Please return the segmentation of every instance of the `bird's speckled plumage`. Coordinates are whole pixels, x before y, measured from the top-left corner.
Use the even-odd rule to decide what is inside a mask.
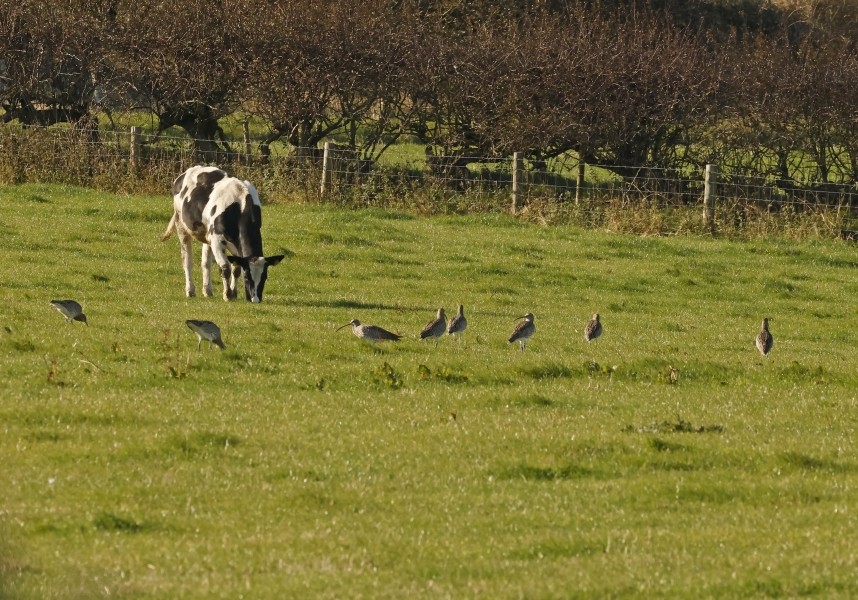
[[[467,321],[464,315],[463,309],[463,305],[459,303],[457,315],[450,320],[447,330],[449,334],[460,334],[464,332],[467,327]]]
[[[584,337],[587,342],[590,342],[596,339],[602,335],[603,329],[602,325],[600,321],[600,317],[598,313],[595,313],[584,329]]]
[[[535,333],[534,315],[532,313],[528,313],[516,319],[525,319],[517,325],[507,343],[511,343],[518,341],[520,346],[520,350],[524,350],[527,342]]]
[[[773,337],[769,331],[769,318],[764,318],[762,322],[761,329],[757,335],[755,340],[756,346],[759,351],[763,356],[767,356],[773,346]]]
[[[421,331],[420,336],[421,339],[434,338],[437,340],[445,333],[447,325],[445,313],[443,307],[438,309],[436,317],[426,324]]]

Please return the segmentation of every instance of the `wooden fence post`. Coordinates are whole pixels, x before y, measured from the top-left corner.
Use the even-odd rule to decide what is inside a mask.
[[[718,182],[718,177],[717,166],[713,164],[707,164],[705,168],[704,183],[704,224],[714,231],[715,223],[715,208],[716,190]]]
[[[131,126],[130,145],[130,160],[132,168],[136,171],[139,167],[140,155],[141,148],[140,143],[140,139],[142,131],[142,128],[137,126]]]
[[[323,151],[322,170],[320,193],[321,197],[325,196],[331,184],[332,169],[331,142],[325,142]]]
[[[244,160],[246,164],[250,164],[252,151],[250,135],[249,124],[249,119],[244,119],[242,126],[243,126],[244,150]]]
[[[520,201],[522,170],[522,162],[519,152],[514,152],[512,162],[512,213],[517,214],[518,209],[520,206]]]
[[[576,181],[575,201],[576,207],[581,200],[582,190],[585,184],[585,163],[583,159],[579,158]]]

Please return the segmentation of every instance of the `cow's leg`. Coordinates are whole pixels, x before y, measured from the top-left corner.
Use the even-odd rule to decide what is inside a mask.
[[[226,244],[221,236],[212,236],[210,248],[215,260],[219,266],[223,283],[223,298],[227,301],[234,299],[236,296],[235,290],[231,284],[232,269],[226,255],[225,248]]]
[[[242,270],[240,266],[232,264],[232,288],[234,297],[237,298],[240,284],[243,286],[243,282],[241,278]]]
[[[231,265],[227,264],[220,267],[224,288],[224,300],[228,301],[236,299],[236,291],[231,280]]]
[[[201,259],[201,266],[203,278],[203,292],[204,296],[209,297],[213,296],[211,276],[211,266],[213,259],[213,254],[209,245],[210,244],[203,244]]]
[[[195,288],[192,277],[192,238],[188,233],[179,232],[180,244],[184,272],[185,274],[185,288],[187,297],[191,297],[195,296]]]

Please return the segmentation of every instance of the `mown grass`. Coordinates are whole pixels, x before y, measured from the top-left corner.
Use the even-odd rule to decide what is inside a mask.
[[[178,243],[158,241],[170,213],[168,197],[115,196],[60,186],[26,185],[0,189],[6,212],[0,228],[0,255],[5,266],[0,327],[0,490],[0,596],[13,598],[462,597],[850,597],[858,595],[856,525],[858,362],[858,259],[850,243],[777,240],[729,241],[707,237],[644,238],[562,226],[542,227],[499,214],[418,218],[409,213],[281,204],[265,207],[266,253],[289,252],[289,258],[271,273],[263,304],[225,303],[216,297],[184,299]],[[450,310],[461,301],[471,324],[463,339],[421,344],[416,335],[441,304]],[[355,317],[406,334],[400,344],[375,348],[336,328]],[[228,349],[198,351],[184,319],[209,318],[221,326]],[[538,331],[523,353],[506,343],[515,316],[534,312]],[[81,300],[91,324],[67,323],[47,303],[62,296]],[[762,316],[771,316],[776,348],[765,360],[752,344]],[[589,346],[580,334],[587,318],[598,310],[606,333]]]

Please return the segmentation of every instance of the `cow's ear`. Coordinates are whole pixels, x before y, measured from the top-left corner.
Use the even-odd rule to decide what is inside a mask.
[[[227,258],[231,264],[239,266],[243,268],[248,268],[249,264],[247,259],[243,257],[234,256],[232,255],[228,255]]]
[[[285,255],[274,255],[276,256],[265,257],[265,261],[268,266],[273,266],[278,264],[284,259]]]

